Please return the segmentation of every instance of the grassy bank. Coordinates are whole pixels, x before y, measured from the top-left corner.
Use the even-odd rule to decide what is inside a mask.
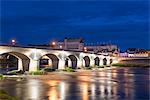
[[[0,74],[0,80],[3,80],[4,78],[3,74]]]
[[[71,72],[76,72],[74,68],[73,70],[72,67],[67,67],[62,71]]]
[[[128,64],[116,63],[117,64],[112,64],[112,66],[121,67],[150,67],[150,65],[148,66],[149,65],[145,65],[133,64]]]
[[[0,90],[0,100],[20,100],[15,97],[9,95],[6,91],[2,90]]]
[[[45,75],[47,73],[44,71],[32,71],[27,74],[31,75]]]

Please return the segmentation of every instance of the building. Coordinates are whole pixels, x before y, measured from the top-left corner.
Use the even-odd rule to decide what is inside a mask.
[[[70,50],[79,51],[83,51],[84,47],[83,39],[81,38],[66,38],[62,41],[52,40],[49,44],[37,45],[35,45],[29,44],[29,46],[41,48],[57,49]]]
[[[84,46],[83,39],[81,38],[65,38],[63,42],[58,42],[59,47],[61,47],[66,50],[70,50],[83,51]]]
[[[137,48],[139,49],[135,48],[130,48],[126,50],[126,52],[128,55],[128,57],[150,57],[150,50],[141,49]]]
[[[65,38],[64,41],[60,42],[61,41],[51,41],[51,46],[49,46],[55,49],[59,49],[68,50],[83,51],[84,46],[83,39],[81,38]]]
[[[85,46],[87,50],[88,51],[92,51],[90,52],[97,53],[106,55],[110,55],[117,56],[118,55],[120,51],[117,45],[107,44],[102,44],[100,45],[89,45]]]
[[[85,45],[83,39],[84,38],[66,38],[62,41],[53,40],[49,43],[51,44],[43,45],[29,45],[32,46],[37,46],[41,48],[45,48],[56,49],[68,50],[81,51],[87,52],[96,53],[107,55],[118,56],[118,55],[120,51],[117,45],[109,44],[93,45]]]

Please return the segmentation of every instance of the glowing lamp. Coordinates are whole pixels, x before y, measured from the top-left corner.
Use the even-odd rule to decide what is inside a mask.
[[[16,44],[16,40],[14,39],[12,39],[11,42],[12,45],[15,45]]]
[[[52,45],[56,45],[56,43],[54,42],[52,42]]]
[[[87,52],[87,48],[85,47],[84,46],[84,51]]]
[[[60,44],[60,49],[62,49],[62,46]]]

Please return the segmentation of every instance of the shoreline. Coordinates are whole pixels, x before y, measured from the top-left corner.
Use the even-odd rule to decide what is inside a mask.
[[[86,73],[94,71],[102,71],[119,68],[143,68],[141,67],[123,67],[113,66],[111,67],[98,68],[90,70],[79,69],[75,72],[71,72],[61,71],[48,72],[47,74],[43,75],[23,75],[25,74],[19,75],[3,75],[4,79],[10,79],[8,78],[12,79],[16,79],[14,78],[19,79],[25,79],[36,78],[40,78],[41,80],[42,76],[46,77],[44,76],[55,75],[59,75],[61,78],[61,75],[72,75],[84,72],[85,73],[86,71]],[[150,67],[144,67],[146,68],[150,68]]]

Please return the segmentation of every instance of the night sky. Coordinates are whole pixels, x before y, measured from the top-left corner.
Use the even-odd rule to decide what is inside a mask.
[[[32,44],[44,44],[48,43],[52,39],[62,40],[66,37],[83,37],[86,43],[96,43],[94,44],[103,43],[112,43],[116,44],[123,50],[130,47],[150,49],[148,45],[149,39],[149,30],[148,25],[149,21],[148,6],[149,3],[148,0],[1,0],[1,16],[0,14],[1,20],[1,40],[0,40],[2,44],[8,44],[11,38],[15,38],[19,44],[23,45]]]

